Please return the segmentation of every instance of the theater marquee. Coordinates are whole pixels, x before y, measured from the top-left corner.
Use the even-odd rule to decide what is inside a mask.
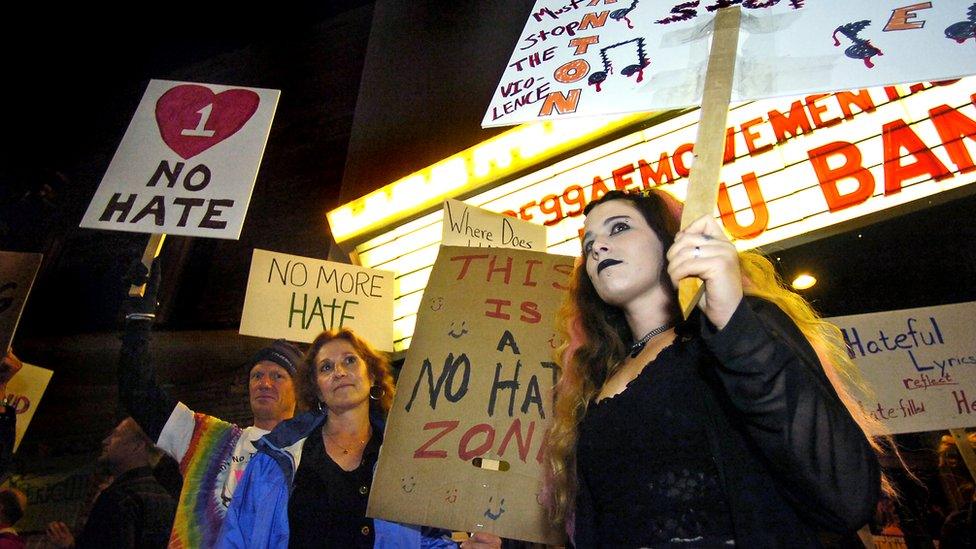
[[[873,215],[896,208],[920,208],[940,194],[965,187],[976,181],[976,77],[953,81],[868,89],[752,102],[733,108],[729,115],[722,183],[715,213],[741,249],[763,246],[784,247],[873,220]],[[591,148],[519,178],[495,185],[488,184],[464,202],[548,226],[548,252],[578,255],[578,235],[585,205],[609,190],[658,187],[683,199],[685,195],[699,113],[697,109]],[[372,208],[365,208],[366,201],[397,194],[396,183],[330,213],[330,223],[338,241],[348,249],[355,249],[363,266],[397,272],[394,331],[397,351],[408,347],[419,302],[437,251],[442,230],[440,209],[408,221],[386,210],[383,218],[369,218]],[[336,219],[355,220],[355,226],[377,225],[388,227],[381,235],[359,242],[354,234],[344,236]],[[458,154],[454,161],[472,174],[478,146]]]

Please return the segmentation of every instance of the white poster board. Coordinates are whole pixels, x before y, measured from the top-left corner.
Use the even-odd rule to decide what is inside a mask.
[[[131,122],[81,222],[82,227],[99,229],[232,239],[239,237],[280,93],[276,90],[151,80]]]
[[[53,371],[23,362],[23,368],[8,382],[6,390],[11,404],[14,408],[17,415],[16,434],[14,452],[16,452],[33,417],[41,399],[53,375]]]
[[[5,354],[13,339],[21,315],[43,257],[42,254],[9,252],[0,251],[0,353]]]
[[[544,226],[493,212],[452,199],[444,201],[444,215],[441,246],[496,247],[529,250],[546,252],[546,230]]]
[[[542,119],[667,109],[700,105],[715,11],[726,6],[741,5],[742,19],[731,101],[735,102],[770,97],[859,88],[899,83],[950,79],[976,73],[976,61],[972,53],[976,11],[971,0],[942,0],[938,2],[853,2],[841,0],[709,0],[688,2],[681,0],[607,0],[591,2],[559,0],[537,0],[481,123],[485,127],[517,124]]]
[[[240,334],[272,338],[284,338],[292,341],[311,342],[323,330],[347,327],[352,329],[378,349],[393,351],[393,319],[394,273],[305,257],[255,249],[252,258],[240,327]]]
[[[976,302],[830,318],[826,319],[841,329],[851,355],[873,395],[866,395],[855,388],[854,393],[864,408],[894,434],[976,426]]]

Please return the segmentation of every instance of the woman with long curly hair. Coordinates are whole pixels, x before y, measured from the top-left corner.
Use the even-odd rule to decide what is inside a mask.
[[[639,193],[612,191],[587,206],[582,250],[560,318],[567,344],[561,349],[562,376],[556,388],[555,416],[548,436],[547,481],[552,521],[565,526],[577,547],[812,547],[857,541],[855,532],[871,518],[880,492],[881,476],[874,444],[863,432],[870,421],[843,388],[839,378],[855,375],[838,330],[817,317],[807,302],[783,286],[769,261],[755,253],[738,253],[715,221],[705,216],[679,232],[680,204],[666,193],[652,190]],[[683,322],[676,293],[677,280],[696,276],[704,282],[704,293],[695,312]]]

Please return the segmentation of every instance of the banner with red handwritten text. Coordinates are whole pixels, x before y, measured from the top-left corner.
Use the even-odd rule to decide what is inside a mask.
[[[973,336],[973,328],[976,324],[976,302],[830,318],[826,319],[841,329],[850,354],[860,371],[871,395],[854,387],[854,393],[866,411],[894,434],[976,426],[976,340]]]
[[[668,109],[700,104],[715,12],[725,6],[740,5],[743,13],[732,94],[732,102],[780,96],[955,78],[976,73],[976,4],[971,0],[941,0],[934,2],[811,0],[538,0],[534,6],[482,121],[484,127],[518,124],[535,120]]]
[[[485,530],[502,537],[554,544],[562,536],[550,528],[540,501],[541,460],[545,433],[552,414],[552,388],[557,375],[551,352],[558,345],[552,322],[566,289],[574,258],[515,249],[442,246],[424,294],[413,339],[398,379],[397,389],[377,467],[367,513],[373,517],[471,532]]]

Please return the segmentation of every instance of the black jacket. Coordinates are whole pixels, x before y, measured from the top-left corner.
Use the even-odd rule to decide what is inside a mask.
[[[791,319],[774,304],[760,299],[748,297],[743,300],[724,329],[718,332],[703,315],[695,314],[679,330],[678,338],[690,338],[686,344],[697,353],[697,370],[708,389],[705,400],[708,443],[728,499],[737,546],[752,548],[783,547],[822,547],[818,532],[824,531],[851,535],[871,518],[880,494],[880,470],[877,458],[865,436],[835,392],[820,365],[817,355]],[[594,536],[593,512],[583,486],[577,500],[576,546],[593,548],[602,544]]]
[[[176,510],[176,502],[158,482],[149,467],[140,467],[126,472],[115,479],[97,498],[84,529],[76,541],[76,548],[163,548],[167,546]]]

